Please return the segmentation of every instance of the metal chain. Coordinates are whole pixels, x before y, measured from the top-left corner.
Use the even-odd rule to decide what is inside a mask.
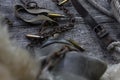
[[[44,41],[48,39],[50,37],[54,36],[54,34],[59,34],[70,30],[74,28],[75,21],[75,17],[74,16],[65,6],[66,5],[61,4],[63,5],[59,5],[59,0],[52,0],[56,5],[58,8],[64,12],[68,19],[67,18],[68,22],[69,23],[62,25],[58,26],[54,26],[52,29],[52,30],[48,31],[44,31],[48,29],[46,27],[46,26],[50,26],[51,25],[47,25],[50,23],[46,21],[42,23],[41,27],[43,28],[42,30],[40,27],[40,29],[37,35],[39,36],[39,38],[37,37],[38,38],[34,37],[30,37],[26,36],[31,40],[32,40],[30,44],[27,45],[30,46],[35,46],[37,44],[41,45],[43,42]],[[52,23],[52,27],[54,24],[55,23]],[[44,29],[45,27],[46,29]]]
[[[52,36],[57,33],[60,33],[73,29],[75,21],[75,19],[72,13],[70,13],[70,12],[67,8],[66,9],[64,5],[59,5],[59,1],[57,0],[52,0],[57,6],[59,9],[63,11],[66,15],[67,16],[69,17],[68,23],[69,21],[69,23],[62,26],[56,26],[53,30],[46,33],[47,32],[43,33],[42,32],[39,34],[40,38],[47,38]]]

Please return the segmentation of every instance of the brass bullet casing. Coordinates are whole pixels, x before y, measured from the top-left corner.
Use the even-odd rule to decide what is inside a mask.
[[[58,4],[61,5],[65,4],[68,0],[63,0],[63,1]]]
[[[73,46],[81,51],[85,51],[86,50],[79,45],[78,44],[77,42],[71,39],[69,39],[68,42],[70,42]]]
[[[48,13],[48,16],[51,17],[65,17],[65,15],[63,15],[55,13]]]
[[[28,34],[25,36],[28,38],[37,38],[35,39],[40,38],[42,37],[38,35]]]

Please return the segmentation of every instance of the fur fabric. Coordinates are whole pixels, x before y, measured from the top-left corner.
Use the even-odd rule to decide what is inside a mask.
[[[120,80],[120,63],[118,64],[116,64],[109,67],[101,79],[102,80]]]
[[[1,18],[3,17],[0,15],[0,80],[35,80],[39,70],[40,69],[37,62],[30,56],[28,52],[22,49],[12,45],[11,41],[10,41],[7,29],[7,24],[6,26]]]

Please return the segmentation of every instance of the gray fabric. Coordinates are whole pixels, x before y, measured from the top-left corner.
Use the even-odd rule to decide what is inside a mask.
[[[81,54],[72,52],[73,53],[68,53],[66,56],[66,57],[63,61],[61,65],[58,66],[60,67],[56,67],[55,72],[56,72],[55,74],[59,72],[59,75],[61,75],[66,72],[70,75],[70,74],[78,76],[85,78],[89,80],[98,80],[103,74],[106,70],[107,69],[107,65],[101,61],[97,59],[91,57],[87,57],[82,55]]]
[[[85,78],[84,77],[72,74],[68,73],[64,73],[66,72],[60,74],[56,74],[58,75],[53,78],[56,80],[89,80]],[[67,76],[69,77],[66,77]]]
[[[118,63],[120,60],[120,55],[115,55],[119,53],[114,53],[110,54],[110,52],[107,52],[104,48],[100,41],[99,41],[94,33],[89,27],[89,26],[84,23],[82,18],[78,14],[72,6],[71,4],[67,5],[66,3],[66,7],[75,15],[76,21],[74,29],[71,30],[65,33],[61,34],[61,36],[60,38],[68,39],[71,38],[78,42],[81,46],[85,48],[86,51],[81,53],[82,52],[78,53],[81,54],[97,58],[102,60],[109,64]],[[29,40],[26,39],[25,35],[29,33],[37,33],[38,29],[39,29],[40,25],[37,26],[29,25],[22,21],[16,18],[14,12],[14,6],[17,4],[22,4],[18,1],[20,0],[0,0],[0,12],[2,13],[9,19],[13,22],[13,26],[9,27],[10,38],[13,40],[15,40],[17,44],[15,44],[22,47],[23,48],[27,48],[25,47],[29,44]],[[120,28],[118,23],[114,20],[102,14],[98,11],[92,7],[86,2],[85,1],[87,0],[80,0],[84,5],[90,13],[98,22],[99,23],[103,23],[107,26],[105,28],[109,31],[112,36],[113,37],[119,40],[120,40]],[[79,73],[79,67],[80,65],[75,61],[73,60],[77,59],[78,59],[79,62],[79,58],[70,57],[66,57],[65,62],[63,63],[66,67],[66,68],[64,67],[65,70],[71,71],[74,73],[80,74]],[[51,10],[57,12],[55,13],[59,13],[63,14],[63,12],[58,9],[51,0],[35,0],[39,5],[40,7],[44,7]],[[53,46],[47,49],[45,47],[42,51],[39,46],[34,48],[34,52],[31,53],[35,55],[35,56],[39,58],[39,56],[54,52],[54,50],[58,49],[60,47]],[[97,2],[106,8],[108,8],[109,10],[110,7],[107,2],[107,0],[96,0]],[[75,62],[74,65],[73,64],[68,64],[68,62],[70,63],[71,59],[72,60]],[[72,67],[71,68],[67,68],[68,65]],[[70,54],[73,56],[74,56],[74,54]],[[73,70],[72,66],[73,67],[75,68]],[[60,68],[62,68],[61,66]]]
[[[86,48],[87,52],[86,50],[83,54],[95,57],[101,59],[105,60],[108,63],[115,63],[119,61],[119,56],[116,56],[116,54],[113,56],[117,57],[118,60],[111,61],[113,60],[114,58],[109,55],[109,52],[105,52],[107,51],[101,47],[101,43],[100,42],[97,38],[95,34],[93,32],[89,27],[90,26],[85,25],[82,18],[80,17],[72,6],[73,5],[66,5],[70,10],[73,14],[75,14],[76,19],[76,23],[75,28],[65,33],[61,34],[61,37],[64,38],[68,39],[71,38],[75,40],[81,45]],[[15,41],[19,44],[18,45],[24,48],[26,47],[29,42],[30,41],[26,39],[25,34],[32,33],[37,33],[39,28],[39,24],[37,27],[37,25],[33,26],[29,25],[22,21],[16,18],[14,12],[14,6],[17,4],[23,4],[18,0],[0,0],[0,12],[1,12],[8,18],[13,22],[13,26],[8,28],[10,29],[9,30],[11,38],[12,39],[17,40]],[[102,14],[98,11],[92,7],[86,2],[85,1],[87,0],[81,0],[81,1],[84,5],[89,11],[92,16],[100,23],[102,22],[106,22],[105,24],[108,31],[110,31],[112,36],[118,39],[118,40],[120,39],[120,35],[119,30],[120,30],[119,25],[115,20],[109,18]],[[44,7],[51,10],[56,12],[59,13],[63,14],[63,12],[59,10],[53,2],[49,0],[35,0],[38,4],[40,7]],[[104,7],[106,8],[110,8],[106,0],[95,0]],[[35,48],[35,52],[36,56],[38,54],[38,56],[40,51],[39,47],[37,47]],[[36,53],[37,51],[38,53]]]

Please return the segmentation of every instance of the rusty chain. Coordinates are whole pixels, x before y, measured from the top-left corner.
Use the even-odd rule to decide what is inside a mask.
[[[73,29],[75,21],[74,15],[64,6],[66,5],[61,4],[63,5],[59,5],[59,0],[52,0],[60,10],[62,10],[69,19],[68,20],[68,24],[58,26],[58,25],[53,27],[53,29],[47,32],[48,31],[39,31],[39,33],[37,34],[39,37],[40,38],[36,38],[34,39],[38,39],[39,44],[40,43],[45,40],[52,36],[54,36],[54,34],[57,34],[65,32],[70,30]],[[47,23],[48,26],[49,22],[45,22],[41,23],[44,24],[40,27],[46,28],[45,27]],[[54,23],[53,24],[54,26]],[[33,41],[33,43],[34,43],[34,42]]]
[[[70,11],[63,5],[59,5],[59,0],[52,0],[57,6],[59,9],[63,11],[66,15],[67,16],[69,17],[68,23],[69,21],[69,23],[65,25],[57,27],[54,28],[53,31],[49,31],[51,32],[41,34],[40,36],[45,38],[48,37],[49,37],[57,33],[61,33],[72,29],[74,27],[75,19],[72,13],[70,13]]]
[[[44,33],[41,35],[39,36],[45,37],[43,38],[49,37],[57,33],[61,33],[72,29],[74,27],[75,19],[72,13],[70,13],[70,11],[63,5],[59,5],[59,0],[52,0],[57,6],[59,9],[63,11],[66,15],[67,16],[69,17],[68,23],[69,21],[69,23],[65,25],[57,27],[54,28],[53,31],[47,32],[49,33]]]

